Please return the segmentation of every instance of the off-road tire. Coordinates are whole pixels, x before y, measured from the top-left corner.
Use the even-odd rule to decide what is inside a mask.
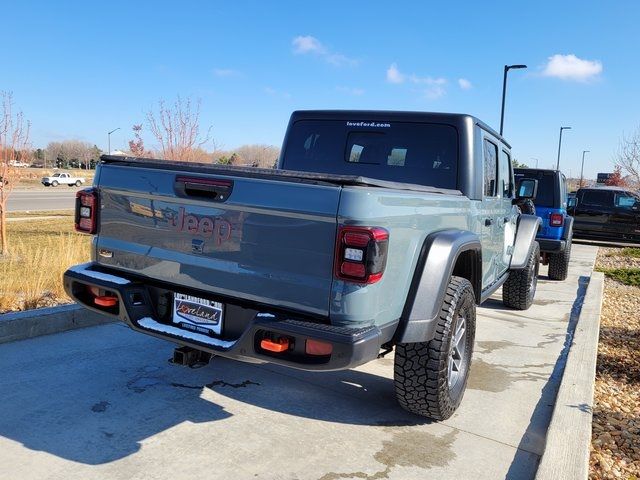
[[[538,242],[534,240],[534,245],[530,252],[526,267],[521,270],[514,270],[509,272],[507,280],[503,285],[502,293],[503,297],[503,303],[505,306],[519,310],[527,310],[532,304],[534,299],[537,286],[537,280],[539,268],[540,254],[540,248]]]
[[[565,249],[561,252],[549,255],[549,262],[548,275],[549,279],[562,281],[567,278],[570,259],[572,241],[571,237],[566,243]]]
[[[55,181],[51,182],[51,186],[53,187],[57,187],[58,186],[58,182],[54,180]]]
[[[400,405],[409,412],[437,420],[445,420],[453,414],[461,401],[466,387],[474,344],[476,312],[474,291],[471,283],[466,279],[454,276],[450,279],[437,321],[436,331],[434,339],[428,342],[396,344],[394,367],[394,380],[396,397]],[[453,339],[460,324],[465,325],[463,354],[456,383],[450,387],[450,356],[454,350]]]

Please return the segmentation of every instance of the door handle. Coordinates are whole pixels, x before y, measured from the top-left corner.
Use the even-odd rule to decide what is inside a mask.
[[[504,216],[503,221],[504,224],[509,223],[510,219],[509,217],[505,217]]]
[[[493,224],[493,220],[490,218],[486,218],[484,222],[484,225],[487,226],[491,226]]]

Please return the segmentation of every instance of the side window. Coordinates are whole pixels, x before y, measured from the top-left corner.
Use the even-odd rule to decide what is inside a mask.
[[[497,164],[498,150],[497,145],[485,138],[484,141],[484,197],[496,197],[497,177]]]
[[[511,198],[512,194],[512,186],[511,184],[512,180],[511,173],[512,169],[511,160],[510,154],[505,150],[503,150],[503,155],[500,160],[499,165],[499,181],[501,193],[502,198]]]
[[[615,206],[618,207],[627,208],[631,209],[635,206],[638,199],[634,197],[631,193],[625,192],[615,193]]]
[[[607,207],[612,206],[613,202],[613,197],[610,191],[604,190],[588,190],[584,192],[581,204],[588,206]]]

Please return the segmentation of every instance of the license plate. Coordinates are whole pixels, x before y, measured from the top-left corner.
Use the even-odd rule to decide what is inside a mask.
[[[180,293],[174,293],[173,323],[184,329],[196,332],[207,334],[212,333],[217,334],[221,334],[222,330],[223,314],[223,303]]]

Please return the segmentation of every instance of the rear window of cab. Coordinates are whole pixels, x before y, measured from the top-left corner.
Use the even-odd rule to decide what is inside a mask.
[[[311,172],[361,176],[377,179],[452,189],[457,189],[458,145],[458,133],[454,126],[443,124],[322,120],[299,120],[293,124],[288,134],[282,165],[283,169]]]

